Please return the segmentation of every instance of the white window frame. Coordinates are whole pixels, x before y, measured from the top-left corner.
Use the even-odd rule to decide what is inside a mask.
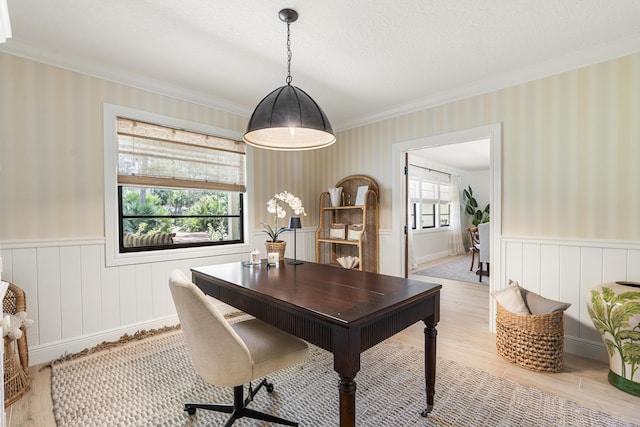
[[[409,180],[417,182],[417,193],[419,197],[412,197],[410,200],[412,207],[414,207],[416,227],[414,231],[421,231],[436,230],[449,227],[450,224],[445,225],[441,225],[441,203],[442,201],[440,197],[441,185],[445,185],[450,188],[450,183],[444,183],[431,180],[424,177],[419,173],[413,173],[409,172]],[[434,227],[423,227],[422,220],[422,205],[425,203],[431,203],[435,205],[434,220]],[[435,185],[436,194],[434,199],[422,199],[422,190],[423,184]],[[444,175],[448,175],[450,174],[443,172],[433,171]],[[446,201],[450,204],[450,200]]]
[[[117,146],[116,117],[124,117],[165,126],[184,129],[230,139],[241,140],[243,136],[240,132],[153,113],[117,105],[105,103],[103,107],[104,149],[105,246],[105,261],[107,266],[125,265],[227,255],[245,253],[249,251],[252,246],[251,237],[249,233],[249,224],[253,224],[253,217],[250,203],[253,186],[253,177],[250,172],[253,168],[252,150],[247,148],[246,159],[246,191],[243,202],[244,242],[235,244],[168,249],[164,250],[120,253],[119,248],[119,236],[117,186],[118,163]]]

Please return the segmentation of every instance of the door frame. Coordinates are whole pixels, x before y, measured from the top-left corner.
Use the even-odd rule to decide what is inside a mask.
[[[393,206],[405,206],[401,209],[392,209],[392,238],[395,247],[402,248],[398,251],[400,259],[396,258],[399,275],[404,275],[407,260],[405,227],[406,223],[406,187],[404,173],[405,154],[409,151],[425,148],[461,143],[483,139],[490,139],[490,174],[491,178],[490,189],[491,221],[491,246],[490,263],[493,274],[489,278],[489,291],[493,291],[495,287],[494,283],[500,283],[503,274],[502,270],[501,245],[501,203],[502,199],[501,188],[501,147],[502,123],[489,125],[441,134],[392,144],[392,190]],[[489,322],[490,330],[495,330],[495,304],[490,304],[489,313],[490,317]]]

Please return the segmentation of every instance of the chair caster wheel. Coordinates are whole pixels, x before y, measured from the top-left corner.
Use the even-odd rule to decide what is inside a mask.
[[[266,388],[267,392],[271,393],[274,391],[274,387],[273,384],[269,383],[267,385],[266,383]]]
[[[189,415],[194,415],[196,412],[196,408],[191,406],[186,405],[184,409],[188,414]]]

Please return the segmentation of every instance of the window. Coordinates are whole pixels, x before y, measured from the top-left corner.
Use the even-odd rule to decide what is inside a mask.
[[[449,225],[450,221],[449,200],[449,175],[447,174],[412,165],[411,164],[409,174],[410,222],[413,229],[421,229],[445,227]]]
[[[421,228],[431,228],[435,227],[435,205],[430,203],[422,203],[419,207],[421,214]],[[418,203],[415,204],[418,206]]]
[[[104,104],[105,141],[105,220],[107,265],[119,265],[146,260],[171,260],[226,253],[231,249],[223,250],[224,245],[243,244],[246,231],[244,199],[246,190],[245,163],[245,146],[240,133],[118,106]]]
[[[170,188],[118,186],[118,197],[120,217],[119,252],[131,252],[172,248],[235,243],[243,242],[242,211],[242,193],[233,192],[199,191]]]
[[[449,209],[450,207],[449,203],[443,204],[445,203],[441,203],[440,206],[440,226],[448,226],[450,223]]]

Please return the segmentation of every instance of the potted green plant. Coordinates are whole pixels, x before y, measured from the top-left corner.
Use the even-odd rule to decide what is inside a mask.
[[[465,205],[465,212],[472,217],[472,224],[477,227],[479,224],[489,222],[490,220],[490,206],[491,205],[487,204],[484,209],[480,209],[477,201],[473,196],[473,190],[469,184],[468,188],[463,190],[463,198]]]

